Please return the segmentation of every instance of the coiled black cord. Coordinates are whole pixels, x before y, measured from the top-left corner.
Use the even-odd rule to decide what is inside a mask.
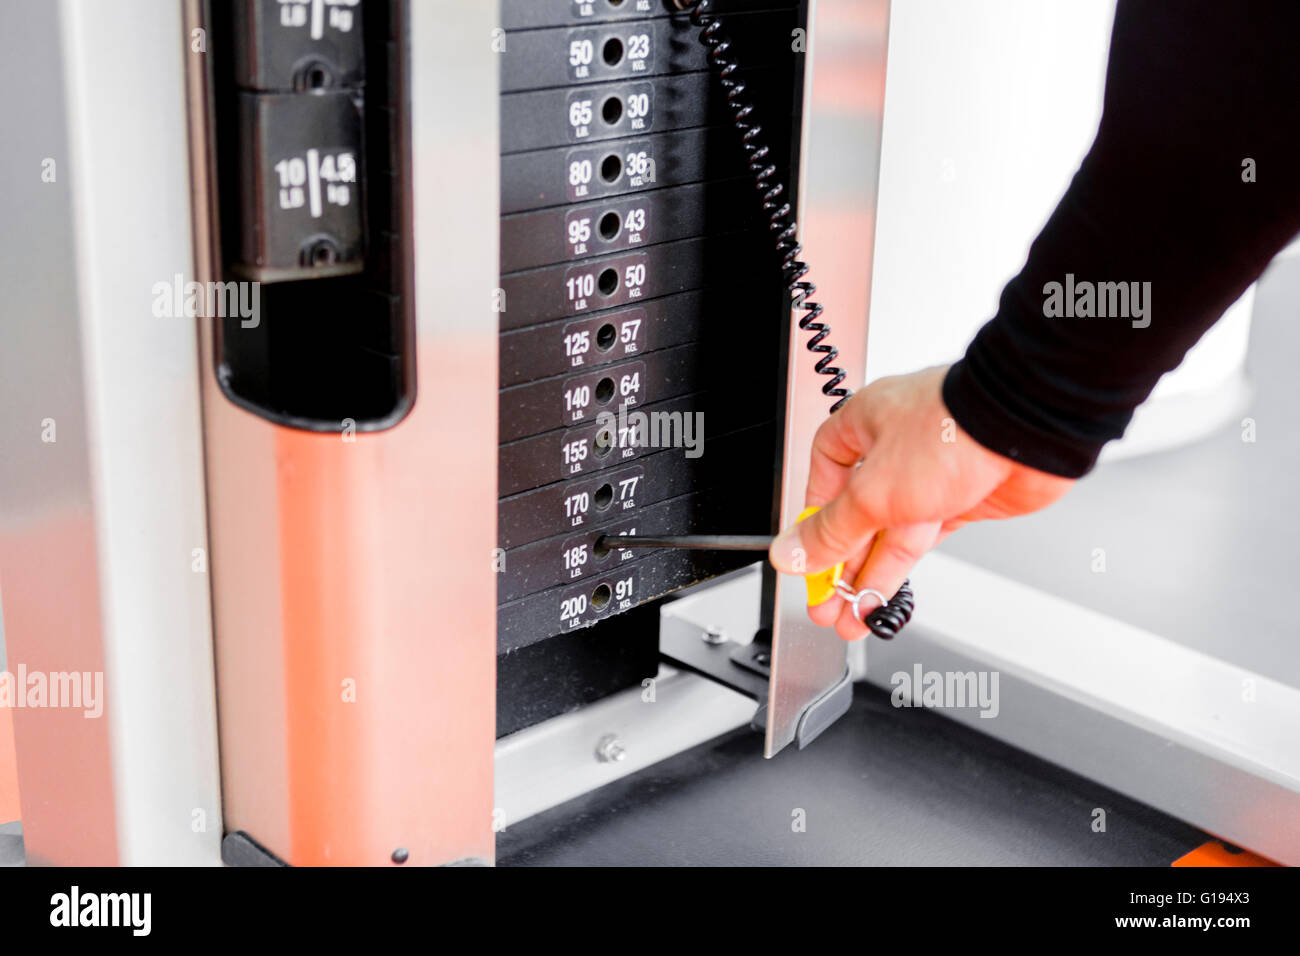
[[[864,622],[875,636],[886,640],[891,639],[909,622],[915,607],[914,597],[909,580],[905,580],[894,596],[884,605],[875,609],[867,615]]]
[[[701,30],[699,40],[708,50],[708,58],[713,74],[724,90],[734,126],[739,132],[749,171],[761,196],[761,207],[776,238],[776,249],[781,258],[781,268],[794,308],[804,310],[798,321],[799,329],[815,333],[806,343],[807,350],[820,355],[814,369],[829,379],[822,384],[822,392],[835,400],[830,411],[836,411],[853,393],[842,385],[847,373],[832,364],[838,358],[838,350],[826,340],[831,331],[830,325],[817,321],[824,307],[808,298],[817,291],[815,284],[803,280],[810,267],[798,257],[803,248],[797,239],[797,224],[791,215],[791,204],[783,199],[787,189],[778,179],[776,166],[768,162],[770,147],[761,140],[762,127],[752,116],[755,107],[744,98],[746,87],[743,81],[733,76],[740,66],[727,56],[732,45],[719,19],[708,15],[712,0],[696,0],[690,8],[690,22]]]
[[[690,22],[700,30],[699,41],[707,48],[709,67],[725,94],[733,126],[738,130],[748,169],[761,196],[761,207],[776,240],[775,245],[793,308],[804,310],[797,323],[800,330],[815,333],[805,343],[807,349],[818,356],[814,371],[828,378],[822,385],[822,393],[835,400],[829,411],[836,412],[853,393],[844,383],[846,372],[833,364],[839,352],[828,340],[832,326],[819,320],[824,308],[810,299],[817,287],[804,279],[810,268],[799,256],[803,248],[796,238],[798,230],[784,184],[778,179],[776,166],[769,162],[770,148],[762,139],[762,127],[754,115],[755,107],[745,97],[745,83],[733,75],[741,68],[731,54],[732,41],[726,33],[721,20],[709,14],[713,0],[676,0],[678,6],[689,11]],[[892,599],[866,616],[865,622],[875,636],[889,640],[910,621],[914,608],[914,596],[907,580]]]

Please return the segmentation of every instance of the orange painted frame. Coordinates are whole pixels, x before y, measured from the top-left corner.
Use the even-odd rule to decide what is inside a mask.
[[[230,403],[214,376],[212,329],[203,330],[202,367],[224,812],[227,831],[243,830],[276,855],[294,865],[385,865],[401,847],[411,866],[492,859],[492,767],[495,730],[495,618],[497,325],[490,294],[497,284],[497,61],[487,44],[453,44],[446,37],[489,34],[495,19],[492,4],[409,4],[408,43],[430,55],[409,57],[414,326],[419,391],[411,412],[392,429],[349,436],[303,432],[273,424]],[[198,279],[212,278],[215,229],[206,70],[196,56],[190,75]],[[190,25],[202,23],[201,0],[187,0]]]

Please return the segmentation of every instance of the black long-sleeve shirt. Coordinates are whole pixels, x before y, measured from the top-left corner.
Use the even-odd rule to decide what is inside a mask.
[[[1134,410],[1300,229],[1300,0],[1119,0],[1112,34],[1102,118],[1096,139],[1051,218],[1030,248],[1026,265],[1002,292],[997,314],[983,327],[945,379],[942,396],[958,424],[983,446],[1042,471],[1075,478],[1091,470],[1104,443],[1122,435]]]

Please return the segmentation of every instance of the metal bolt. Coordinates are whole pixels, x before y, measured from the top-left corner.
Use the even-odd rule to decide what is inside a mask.
[[[301,264],[310,267],[321,267],[336,264],[339,260],[339,252],[332,242],[326,239],[315,239],[305,244],[302,248],[300,255]]]
[[[711,645],[718,645],[726,643],[729,638],[726,630],[720,626],[714,625],[708,625],[701,635],[702,639],[707,643]]]
[[[409,851],[403,847],[399,847],[393,851],[391,858],[393,863],[398,864],[404,864],[409,858]]]
[[[758,652],[753,654],[752,661],[759,666],[769,666],[770,662],[770,657],[768,653],[764,652]]]
[[[620,738],[615,734],[607,734],[598,741],[596,748],[596,758],[602,762],[620,762],[626,759],[627,755],[626,750]]]

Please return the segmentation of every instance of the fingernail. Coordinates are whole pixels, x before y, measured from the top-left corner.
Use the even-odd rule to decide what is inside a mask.
[[[799,531],[797,526],[791,526],[780,533],[771,544],[769,554],[771,562],[776,569],[786,574],[803,574],[806,569],[806,554],[803,548]]]

